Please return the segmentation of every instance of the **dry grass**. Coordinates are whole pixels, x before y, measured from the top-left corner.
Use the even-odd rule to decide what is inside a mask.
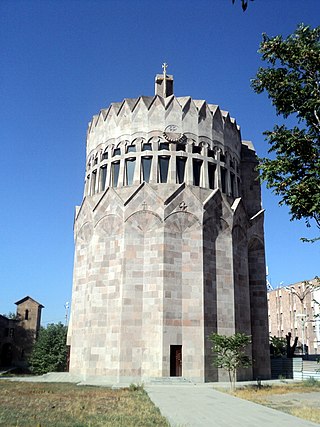
[[[149,426],[170,427],[166,420],[154,406],[145,392],[140,389],[127,389],[113,390],[101,387],[77,386],[73,384],[55,383],[39,383],[15,382],[0,380],[0,427],[97,427],[101,426],[106,427],[124,427]]]
[[[303,419],[317,423],[320,423],[320,382],[314,382],[305,382],[293,384],[288,384],[272,386],[264,386],[260,388],[256,386],[248,386],[230,393],[237,397],[270,407],[271,408],[285,412]]]

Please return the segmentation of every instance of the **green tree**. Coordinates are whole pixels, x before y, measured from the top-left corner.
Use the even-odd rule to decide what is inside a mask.
[[[287,351],[287,342],[286,338],[273,336],[270,336],[270,345],[271,355],[274,357],[283,357],[286,355]]]
[[[67,327],[60,322],[57,324],[49,324],[47,328],[41,327],[39,333],[37,340],[33,348],[29,361],[32,372],[36,374],[43,374],[49,372],[54,372],[65,371],[67,360],[67,348],[66,343],[67,331]]]
[[[256,76],[252,81],[252,87],[256,93],[267,92],[278,115],[282,115],[284,119],[292,118],[295,125],[290,129],[285,125],[277,125],[270,131],[265,131],[266,139],[271,147],[268,153],[273,153],[275,158],[270,159],[266,158],[260,159],[261,178],[266,181],[268,188],[272,188],[275,194],[280,196],[280,205],[286,204],[290,209],[291,220],[304,219],[309,228],[313,222],[320,228],[320,26],[314,29],[301,23],[295,31],[285,39],[280,35],[271,38],[264,34],[259,51],[262,55],[262,60],[268,64],[266,68],[260,67]]]
[[[235,388],[236,373],[239,368],[248,368],[252,363],[249,357],[245,353],[246,348],[251,342],[251,336],[241,333],[237,333],[231,336],[220,335],[216,333],[211,333],[208,338],[213,343],[212,350],[214,358],[213,363],[214,366],[225,369],[228,373],[231,389]]]

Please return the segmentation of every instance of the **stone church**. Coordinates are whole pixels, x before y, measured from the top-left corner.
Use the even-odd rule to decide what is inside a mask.
[[[155,78],[155,95],[126,99],[101,110],[89,124],[87,133],[84,196],[81,206],[76,208],[74,229],[75,253],[72,307],[68,338],[70,349],[70,372],[86,379],[100,377],[113,382],[136,382],[165,377],[180,377],[197,382],[226,380],[225,372],[212,366],[211,344],[206,337],[213,332],[228,335],[240,332],[252,335],[252,344],[248,350],[254,366],[239,373],[238,379],[268,378],[270,374],[264,236],[260,186],[256,169],[257,164],[256,153],[251,142],[241,140],[240,128],[229,113],[206,101],[174,96],[172,75],[168,75],[164,64],[164,72]]]

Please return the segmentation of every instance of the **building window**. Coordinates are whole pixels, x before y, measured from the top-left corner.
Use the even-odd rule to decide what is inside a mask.
[[[111,173],[112,171],[112,187],[116,187],[118,186],[119,172],[120,167],[120,163],[119,161],[117,162],[113,162],[111,166],[112,166]]]
[[[160,143],[159,146],[159,150],[169,150],[169,143]]]
[[[102,160],[107,160],[108,158],[108,153],[106,150],[102,155]]]
[[[215,187],[215,170],[216,168],[215,164],[212,163],[208,163],[209,182],[209,187],[210,189],[214,189]]]
[[[144,143],[142,149],[142,151],[146,151],[150,150],[150,151],[152,150],[152,146],[151,143]]]
[[[95,157],[94,161],[94,165],[96,165],[98,162],[98,157]]]
[[[181,143],[178,143],[176,147],[176,151],[186,151],[186,145]]]
[[[106,186],[107,170],[107,166],[103,166],[105,167],[101,167],[100,172],[100,190],[103,191],[104,191]]]
[[[91,195],[94,195],[95,194],[95,190],[96,180],[97,172],[96,170],[92,172],[91,179]]]
[[[14,328],[10,328],[9,333],[9,335],[12,339],[14,336]]]
[[[27,308],[25,311],[25,320],[29,320],[29,311]]]
[[[113,150],[113,156],[117,156],[121,154],[121,152],[120,148],[117,148]]]
[[[133,181],[135,166],[135,162],[136,162],[135,158],[131,158],[133,159],[126,159],[125,166],[126,164],[126,184],[128,185],[132,185]]]
[[[148,182],[149,182],[151,169],[152,157],[144,157],[140,160],[142,160],[142,177],[143,181]]]
[[[230,173],[231,185],[231,193],[233,197],[236,197],[235,180],[235,175],[232,173]]]
[[[159,182],[162,183],[166,183],[167,181],[169,165],[169,157],[165,156],[161,156],[158,160],[159,168]]]
[[[130,145],[128,146],[127,147],[127,153],[134,152],[136,152],[136,146],[134,145]]]
[[[221,181],[222,189],[221,189],[223,193],[226,193],[226,169],[222,167],[221,168]]]
[[[209,149],[208,152],[208,157],[210,157],[214,159],[216,158],[216,152],[213,150]]]
[[[178,183],[180,184],[184,182],[185,170],[186,162],[186,158],[182,157],[177,157],[176,162],[177,180]]]
[[[202,147],[198,146],[193,146],[192,149],[192,153],[197,154],[201,154]]]
[[[226,159],[224,154],[222,153],[220,153],[220,161],[225,163]]]
[[[202,164],[202,160],[193,159],[193,185],[198,186],[200,185],[201,169]]]

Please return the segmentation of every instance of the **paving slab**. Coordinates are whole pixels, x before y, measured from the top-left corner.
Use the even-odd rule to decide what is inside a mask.
[[[150,398],[160,410],[162,415],[168,419],[172,427],[230,427],[234,426],[239,427],[262,427],[266,426],[297,427],[319,427],[319,425],[254,403],[240,399],[213,389],[211,385],[203,384],[195,385],[147,385],[145,388]]]

